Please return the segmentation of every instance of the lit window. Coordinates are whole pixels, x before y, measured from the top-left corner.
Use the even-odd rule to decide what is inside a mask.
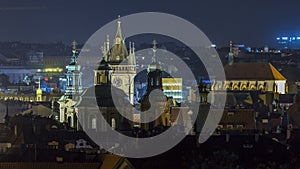
[[[229,116],[233,116],[234,114],[234,112],[228,112],[227,115]]]
[[[233,125],[227,125],[227,129],[233,129]]]
[[[115,118],[112,118],[111,121],[111,125],[114,130],[116,127],[116,122]]]
[[[223,125],[219,125],[218,124],[217,129],[223,129]]]
[[[93,118],[92,121],[92,129],[96,129],[97,127],[97,125],[96,118]]]
[[[268,119],[264,119],[263,118],[262,123],[267,124],[268,123]]]
[[[244,127],[244,125],[237,125],[238,130],[239,129],[243,129]]]

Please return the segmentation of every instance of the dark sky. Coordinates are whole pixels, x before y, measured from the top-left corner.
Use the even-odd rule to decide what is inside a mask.
[[[230,39],[237,43],[243,43],[252,46],[262,46],[266,44],[269,46],[274,46],[276,36],[284,35],[289,36],[291,35],[300,36],[300,1],[296,0],[230,0],[149,0],[108,0],[104,1],[100,0],[91,1],[85,0],[51,0],[47,1],[41,0],[0,0],[0,41],[12,41],[19,40],[29,42],[48,42],[61,41],[69,43],[74,39],[82,43],[97,30],[106,23],[116,18],[119,14],[122,16],[138,12],[145,12],[154,11],[170,13],[188,20],[198,26],[210,39],[214,43],[220,46],[227,44]]]

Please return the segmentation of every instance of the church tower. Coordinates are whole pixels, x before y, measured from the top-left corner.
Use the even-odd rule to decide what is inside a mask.
[[[77,57],[76,52],[77,54],[76,44],[77,46],[76,41],[73,41],[72,46],[73,44],[72,50],[72,54],[71,61],[67,67],[67,71],[65,75],[66,75],[67,83],[65,94],[58,100],[60,110],[59,115],[59,121],[62,123],[67,123],[70,127],[79,129],[78,128],[78,122],[77,113],[74,107],[79,99],[79,97],[83,90],[82,87],[82,74],[80,65],[77,62]]]
[[[77,58],[76,53],[77,53],[76,44],[77,46],[76,41],[73,41],[73,47],[72,52],[73,54],[71,58],[71,61],[67,67],[67,71],[66,75],[67,81],[66,91],[65,95],[70,97],[81,94],[82,92],[82,77],[81,79],[82,74],[80,71],[80,64],[79,66],[77,62]]]
[[[41,84],[40,79],[39,77],[38,84],[38,89],[36,91],[36,101],[39,102],[43,101],[42,96],[42,91],[40,87],[40,82]]]
[[[159,126],[169,126],[170,124],[170,119],[169,121],[170,115],[170,108],[172,100],[165,95],[164,95],[162,87],[162,69],[160,63],[158,62],[156,54],[157,50],[157,44],[155,40],[153,42],[153,54],[152,61],[148,68],[147,81],[147,91],[145,95],[141,98],[140,103],[140,110],[143,112],[147,111],[151,113],[147,114],[141,114],[141,119],[145,120],[146,119],[152,119],[153,117],[157,117],[158,114],[160,114],[159,118],[155,119],[155,120],[148,123],[142,123],[141,126],[143,129],[151,131],[154,127]]]
[[[161,66],[158,61],[157,58],[156,54],[157,48],[157,44],[155,40],[153,42],[153,52],[152,63],[149,65],[148,70],[147,91],[149,94],[152,90],[157,89],[162,90],[162,73]]]
[[[111,83],[111,78],[112,70],[110,66],[105,60],[104,58],[103,58],[99,65],[98,69],[96,70],[94,70],[94,83],[95,87],[97,85],[106,85],[104,84],[110,85]]]
[[[108,35],[106,41],[102,47],[102,52],[104,56],[104,61],[110,66],[111,72],[111,78],[110,80],[113,86],[120,89],[124,91],[128,98],[131,104],[134,104],[134,78],[136,75],[136,63],[134,43],[129,43],[129,53],[126,46],[125,41],[123,38],[121,27],[121,24],[120,15],[117,22],[117,30],[113,43],[113,45],[110,49],[110,40]],[[94,79],[95,79],[99,78],[97,76],[99,75],[101,71],[97,70],[95,74]],[[102,72],[103,74],[103,69]],[[95,80],[93,81],[96,82]]]

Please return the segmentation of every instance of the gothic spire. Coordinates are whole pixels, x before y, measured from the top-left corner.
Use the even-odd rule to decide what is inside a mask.
[[[134,42],[129,42],[129,49],[128,64],[131,65],[136,65],[135,51]]]
[[[152,47],[153,52],[153,56],[152,61],[156,63],[157,63],[157,59],[156,55],[157,49],[157,45],[156,47],[157,43],[156,40],[153,40],[153,49]]]
[[[158,61],[156,54],[157,50],[157,43],[155,39],[153,42],[153,49],[152,47],[153,53],[152,62],[149,66],[148,71],[150,71],[161,70],[161,66],[159,62]]]
[[[77,55],[76,57],[77,50],[76,45],[77,47],[77,42],[74,40],[72,43],[72,52],[73,54],[71,58],[71,63],[69,64],[76,64],[77,62]]]
[[[41,95],[42,94],[41,85],[41,81],[39,76],[38,81],[38,88],[36,92],[37,95]]]
[[[118,22],[117,20],[118,26],[117,31],[115,37],[115,44],[120,44],[123,39],[122,36],[121,28],[121,24],[120,15],[118,17]]]
[[[110,48],[110,44],[109,35],[107,35],[106,40],[106,52],[109,53]]]

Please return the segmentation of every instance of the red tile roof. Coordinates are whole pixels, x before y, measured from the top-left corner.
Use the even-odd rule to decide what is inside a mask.
[[[224,68],[227,80],[286,80],[286,79],[272,64],[268,63],[235,63],[232,65],[226,65]]]

